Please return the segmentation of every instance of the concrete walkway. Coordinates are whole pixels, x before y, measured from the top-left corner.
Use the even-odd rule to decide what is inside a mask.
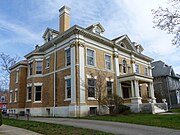
[[[9,126],[5,125],[1,125],[3,126],[0,126],[0,135],[40,135],[42,134],[35,133],[35,132],[20,128]]]
[[[68,125],[76,127],[92,129],[106,132],[123,135],[180,135],[180,130],[176,130],[172,129],[155,127],[132,124],[123,123],[115,122],[102,121],[92,120],[73,119],[67,118],[45,118],[33,117],[29,120],[51,123],[66,125]]]

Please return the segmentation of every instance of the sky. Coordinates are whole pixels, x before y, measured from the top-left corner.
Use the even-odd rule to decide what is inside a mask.
[[[176,73],[180,73],[180,46],[179,48],[172,46],[171,41],[173,37],[165,32],[153,27],[153,16],[151,10],[156,9],[160,6],[167,7],[167,0],[100,0],[0,0],[0,52],[3,52],[12,56],[18,55],[23,59],[26,54],[33,50],[36,44],[42,45],[44,42],[42,36],[47,27],[59,30],[59,9],[64,5],[68,5],[71,9],[71,26],[75,25],[75,24],[85,28],[95,23],[100,22],[106,30],[104,36],[110,39],[115,38],[124,34],[128,35],[132,42],[136,42],[141,44],[144,49],[144,54],[154,59],[155,61],[160,60],[164,61],[167,65],[172,66]]]

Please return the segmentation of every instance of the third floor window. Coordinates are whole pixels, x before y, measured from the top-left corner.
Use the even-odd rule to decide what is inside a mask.
[[[66,50],[66,66],[72,65],[71,64],[71,52],[70,48]]]
[[[95,66],[95,54],[94,50],[88,49],[87,50],[87,64],[93,66]]]
[[[31,63],[33,62],[29,63],[29,75],[32,75],[33,71],[33,63]]]

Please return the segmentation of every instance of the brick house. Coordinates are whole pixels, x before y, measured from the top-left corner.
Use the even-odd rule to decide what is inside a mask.
[[[8,105],[8,99],[7,94],[8,96],[8,91],[6,90],[4,91],[0,91],[0,110],[2,110],[2,112],[6,112],[6,111],[8,107],[7,103]]]
[[[48,27],[43,35],[45,43],[41,46],[36,46],[34,50],[25,56],[26,60],[18,63],[11,67],[10,82],[10,87],[9,112],[17,112],[24,111],[31,114],[33,116],[60,116],[69,117],[85,116],[97,109],[97,103],[94,83],[97,77],[95,71],[99,70],[103,72],[107,73],[107,78],[103,81],[107,81],[107,85],[108,93],[116,94],[122,97],[127,105],[131,107],[132,111],[137,112],[141,111],[144,105],[149,105],[149,108],[156,102],[154,97],[153,80],[151,72],[151,63],[152,59],[142,54],[143,49],[141,45],[131,41],[127,35],[121,36],[112,40],[108,39],[103,36],[104,28],[100,23],[94,24],[86,28],[75,25],[70,28],[70,8],[64,6],[59,10],[60,14],[60,28],[59,32]],[[103,112],[108,114],[109,110],[107,106],[103,108]],[[88,84],[88,88],[82,86],[82,83]],[[92,79],[90,72],[94,74]]]

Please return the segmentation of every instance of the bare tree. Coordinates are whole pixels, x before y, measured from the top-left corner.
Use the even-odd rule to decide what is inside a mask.
[[[88,97],[93,97],[97,100],[98,104],[98,106],[99,114],[103,113],[101,111],[102,100],[107,94],[107,82],[106,78],[109,78],[110,80],[111,76],[108,76],[107,72],[99,71],[101,70],[97,70],[93,72],[89,71],[88,71],[90,76],[92,77],[86,81],[88,82],[83,84],[83,85],[87,91],[88,95]]]
[[[2,52],[0,54],[0,69],[1,73],[0,82],[2,88],[2,85],[5,89],[8,88],[9,80],[9,76],[10,72],[9,68],[15,64],[20,58],[21,57],[16,56],[12,57],[9,55]]]
[[[178,47],[180,46],[180,0],[168,0],[170,7],[166,8],[165,8],[160,7],[156,10],[153,9],[152,11],[153,17],[153,22],[155,25],[154,27],[168,32],[168,34],[170,34],[174,35],[174,38],[172,40],[172,44]]]

